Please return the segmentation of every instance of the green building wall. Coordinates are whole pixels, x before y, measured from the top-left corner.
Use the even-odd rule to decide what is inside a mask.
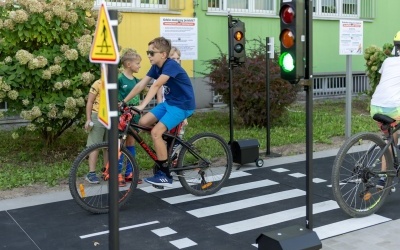
[[[314,18],[313,23],[313,68],[314,74],[337,73],[346,71],[346,55],[339,55],[339,19],[325,20]],[[228,44],[227,15],[209,15],[205,9],[204,3],[201,3],[193,8],[198,19],[199,53],[199,57],[195,64],[194,68],[195,72],[204,72],[205,68],[204,61],[218,56],[218,48],[211,43],[217,43],[224,53],[228,53]],[[400,6],[400,0],[377,0],[375,6],[375,18],[370,20],[363,20],[363,43],[364,49],[372,45],[376,45],[380,47],[385,43],[393,41],[393,37],[400,29],[400,15],[397,13]],[[235,16],[246,24],[246,40],[257,39],[261,38],[264,42],[266,37],[275,37],[275,49],[279,50],[279,42],[280,24],[278,15],[265,17]],[[353,72],[365,72],[365,61],[362,55],[354,55],[352,58],[352,66]],[[277,8],[279,12],[279,1],[277,1]]]

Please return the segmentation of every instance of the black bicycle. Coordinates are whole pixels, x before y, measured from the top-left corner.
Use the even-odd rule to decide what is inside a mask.
[[[370,215],[376,212],[383,204],[388,194],[395,191],[395,185],[399,183],[398,179],[394,184],[394,178],[399,176],[399,160],[398,158],[399,150],[394,141],[393,135],[400,129],[400,123],[397,125],[395,120],[385,115],[377,114],[372,118],[381,123],[381,129],[386,132],[382,136],[369,132],[358,133],[347,139],[340,149],[334,161],[332,172],[332,186],[334,196],[339,206],[349,215],[353,217],[362,217]]]
[[[230,148],[223,138],[216,134],[207,132],[201,133],[195,135],[187,141],[182,139],[178,136],[182,125],[180,123],[177,127],[163,134],[163,139],[166,141],[168,150],[168,162],[171,166],[170,170],[174,181],[173,186],[177,187],[181,186],[190,193],[197,196],[203,196],[213,194],[220,190],[229,178],[232,169],[233,159]],[[69,174],[69,187],[72,197],[82,208],[93,213],[106,213],[109,211],[108,198],[109,193],[108,186],[108,142],[95,144],[87,148],[80,153],[75,160]],[[119,124],[120,136],[119,159],[123,157],[121,173],[124,173],[128,164],[132,165],[133,173],[132,181],[126,187],[119,187],[119,206],[121,207],[128,202],[137,186],[137,182],[139,177],[139,169],[135,159],[126,148],[124,145],[128,135],[134,137],[136,144],[141,146],[147,154],[154,162],[153,170],[157,171],[157,166],[155,162],[157,158],[155,151],[145,141],[139,134],[143,132],[150,132],[152,128],[139,125],[135,122],[134,116],[142,112],[133,107],[127,107],[121,116]],[[95,152],[99,154],[96,163],[96,173],[101,183],[95,184],[88,183],[85,178],[89,168],[89,155]],[[179,180],[179,184],[175,182]]]

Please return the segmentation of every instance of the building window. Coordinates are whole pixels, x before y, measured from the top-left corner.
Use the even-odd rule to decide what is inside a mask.
[[[132,8],[153,9],[168,9],[169,3],[170,2],[174,2],[178,0],[106,0],[105,2],[108,7]],[[102,0],[96,0],[95,2],[95,6],[99,6],[102,2]]]
[[[242,13],[255,14],[259,13],[266,14],[264,13],[271,14],[276,14],[276,9],[275,0],[208,0],[208,12],[225,12],[229,11],[231,13],[238,13],[238,14]]]
[[[336,17],[340,18],[344,17],[353,18],[360,18],[360,0],[314,0],[313,3],[313,9],[315,17]],[[372,1],[365,1],[365,5],[371,4]],[[368,8],[372,8],[370,7],[366,6]]]

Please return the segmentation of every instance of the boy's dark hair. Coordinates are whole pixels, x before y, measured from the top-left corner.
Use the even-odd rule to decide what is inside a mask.
[[[171,42],[167,39],[163,37],[157,37],[148,43],[148,45],[154,44],[153,45],[153,46],[162,52],[166,52],[168,58],[171,48]]]

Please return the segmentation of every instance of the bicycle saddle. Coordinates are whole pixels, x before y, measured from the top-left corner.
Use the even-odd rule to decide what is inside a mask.
[[[385,125],[388,125],[393,123],[397,121],[396,120],[386,115],[380,114],[375,114],[373,117],[374,120],[380,122]]]

